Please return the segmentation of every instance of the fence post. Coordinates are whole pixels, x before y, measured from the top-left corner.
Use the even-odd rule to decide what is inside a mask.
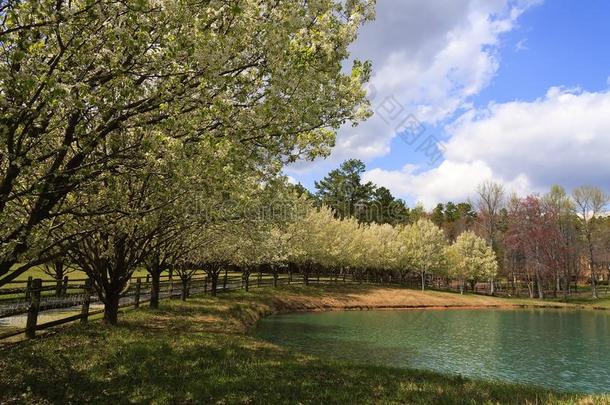
[[[91,293],[91,280],[87,279],[83,288],[83,292],[84,294],[82,306],[81,311],[81,323],[85,325],[88,321],[89,309],[90,305]]]
[[[30,296],[31,300],[28,310],[26,326],[26,330],[25,334],[28,339],[32,339],[35,338],[37,321],[40,305],[42,283],[42,279],[34,279],[31,284],[30,292]]]
[[[169,294],[169,299],[171,300],[173,297],[173,282],[171,277],[171,273],[170,274]]]
[[[204,279],[204,295],[207,294],[208,286],[208,276],[206,275]]]
[[[137,277],[135,289],[134,306],[135,308],[139,308],[140,303],[141,287],[141,279]]]
[[[288,273],[288,284],[291,284],[292,280],[292,273],[290,270]]]
[[[25,299],[29,301],[31,292],[33,278],[32,276],[29,276],[27,281]]]

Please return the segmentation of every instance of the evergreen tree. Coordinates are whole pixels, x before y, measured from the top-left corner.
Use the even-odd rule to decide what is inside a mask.
[[[375,185],[371,182],[362,183],[361,175],[365,170],[365,165],[362,161],[355,159],[350,159],[341,164],[339,168],[332,171],[320,181],[315,183],[316,192],[315,194],[321,204],[330,207],[338,218],[343,218],[354,217],[360,221],[365,222],[370,222],[369,208],[375,191]]]
[[[409,219],[409,210],[406,206],[403,200],[395,198],[391,193],[390,190],[384,187],[378,187],[373,194],[373,199],[371,209],[371,220],[379,224],[390,224],[394,225],[407,223]]]

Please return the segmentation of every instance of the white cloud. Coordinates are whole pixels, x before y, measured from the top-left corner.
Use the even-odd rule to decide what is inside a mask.
[[[491,179],[503,182],[509,189],[521,194],[544,191],[552,184],[558,183],[570,188],[583,184],[593,184],[606,185],[610,176],[610,164],[608,158],[610,147],[610,91],[594,93],[573,89],[551,88],[544,97],[530,102],[517,101],[501,104],[492,104],[481,110],[473,110],[466,113],[446,130],[452,136],[446,145],[446,160],[437,168],[418,172],[412,167],[397,171],[372,170],[366,174],[366,178],[386,186],[399,195],[421,201],[429,206],[441,201],[465,199],[478,183],[484,180]]]
[[[386,0],[378,2],[377,20],[364,28],[357,43],[352,47],[355,58],[372,60],[374,65],[374,75],[371,82],[371,95],[373,107],[379,112],[369,120],[356,128],[348,127],[341,129],[331,160],[337,161],[350,157],[369,159],[387,154],[390,142],[394,136],[402,118],[412,114],[425,124],[436,124],[469,106],[469,98],[478,93],[489,84],[499,67],[498,52],[501,35],[515,27],[518,18],[526,8],[541,1],[487,0],[421,0],[417,1]],[[380,108],[390,95],[395,97],[404,110],[384,115]]]
[[[520,52],[520,51],[524,51],[529,49],[526,44],[527,40],[525,39],[521,39],[523,40],[518,41],[516,45],[515,46],[515,51]]]
[[[379,169],[374,169],[365,173],[364,179],[388,188],[396,195],[415,199],[430,208],[440,201],[463,201],[469,197],[468,192],[481,182],[492,178],[492,171],[484,162],[460,163],[445,161],[439,167],[420,173],[415,172],[415,167],[408,165],[399,171],[390,171]]]

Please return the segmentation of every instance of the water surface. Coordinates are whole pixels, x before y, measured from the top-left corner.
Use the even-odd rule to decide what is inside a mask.
[[[554,310],[548,309],[504,310],[476,309],[472,310],[419,310],[309,313],[274,316],[262,320],[254,331],[255,335],[266,340],[307,353],[322,356],[331,356],[358,363],[375,364],[404,368],[419,368],[468,377],[538,385],[558,390],[594,393],[610,392],[610,315],[601,311]]]

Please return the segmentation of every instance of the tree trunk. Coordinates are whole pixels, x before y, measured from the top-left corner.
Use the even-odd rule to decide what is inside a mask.
[[[64,276],[63,281],[62,290],[61,295],[66,297],[67,293],[69,281],[69,277],[68,276]]]
[[[591,293],[593,294],[593,298],[596,299],[597,299],[597,280],[595,276],[595,267],[592,262],[591,265]]]
[[[151,289],[151,294],[149,306],[154,309],[158,309],[159,307],[160,282],[160,272],[156,271],[149,272],[152,280]]]
[[[186,301],[188,294],[188,288],[189,280],[188,278],[184,278],[180,281],[182,281],[181,298],[182,301]]]
[[[62,296],[63,286],[63,278],[59,277],[56,280],[55,295],[56,297],[60,297]]]
[[[425,291],[425,279],[426,273],[425,271],[421,271],[421,291]]]
[[[569,269],[566,269],[566,273],[564,274],[563,291],[563,300],[567,302],[567,298],[569,290],[570,284]]]
[[[216,296],[217,294],[217,286],[219,273],[215,271],[210,275],[211,277],[211,294],[212,296]]]
[[[536,281],[538,293],[538,298],[541,300],[545,299],[544,298],[544,287],[541,276],[539,267],[538,269],[537,267],[536,274]]]
[[[118,319],[119,301],[120,297],[118,293],[110,292],[112,293],[106,292],[105,298],[104,313],[103,322],[108,325],[117,325]]]
[[[557,297],[559,291],[561,290],[560,279],[559,271],[557,270],[556,269],[554,276],[555,274],[555,281],[554,286],[553,297]]]
[[[591,276],[591,280],[592,296],[594,299],[598,299],[596,285],[597,281],[595,275],[595,266],[594,259],[593,244],[591,234],[591,230],[588,230],[587,234],[587,238],[589,254],[589,261]]]
[[[55,296],[58,297],[62,297],[63,286],[62,284],[64,276],[64,264],[62,260],[54,260],[50,265],[52,268],[54,273],[54,277],[56,281]]]
[[[244,273],[243,275],[243,279],[245,287],[245,291],[248,292],[249,290],[249,279],[250,273]]]

